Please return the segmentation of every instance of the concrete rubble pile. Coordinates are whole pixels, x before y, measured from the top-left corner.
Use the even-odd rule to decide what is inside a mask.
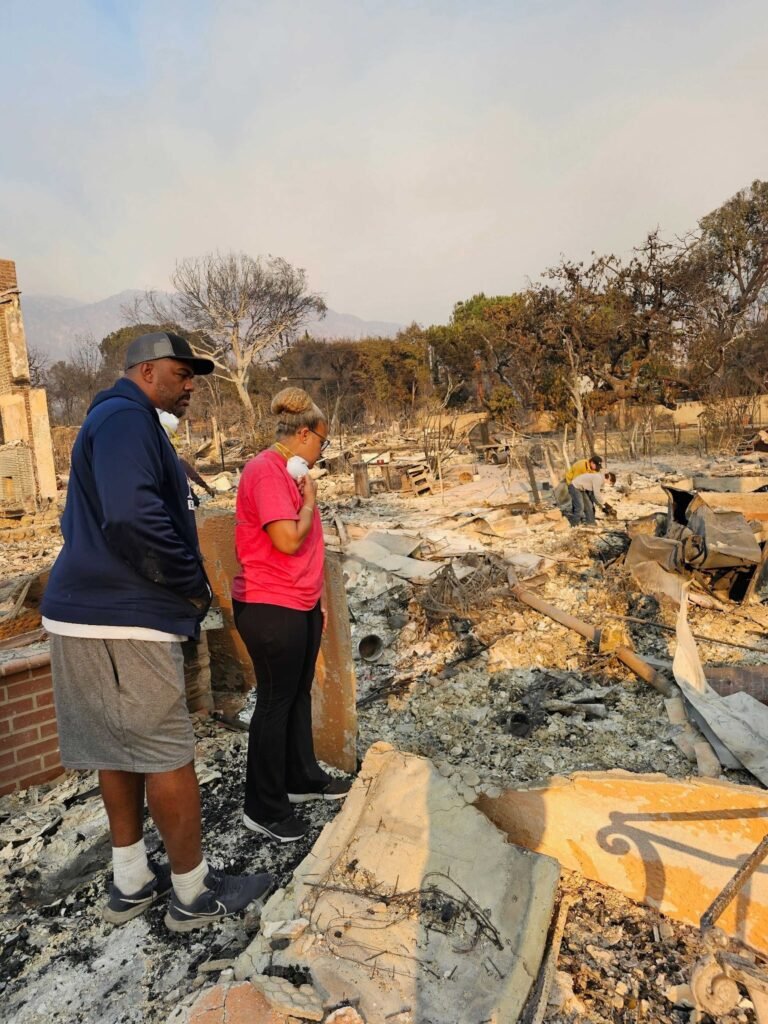
[[[354,788],[338,818],[324,830],[307,859],[297,868],[290,886],[274,895],[263,911],[261,933],[233,963],[235,981],[248,979],[271,999],[269,967],[280,966],[308,973],[312,980],[303,999],[314,993],[314,1007],[299,1004],[287,1010],[307,1019],[322,1019],[324,1009],[350,1004],[367,1024],[383,1024],[387,1021],[451,1020],[460,1005],[465,1022],[517,1020],[531,993],[544,950],[560,872],[555,862],[513,846],[424,760],[379,743],[369,750]]]

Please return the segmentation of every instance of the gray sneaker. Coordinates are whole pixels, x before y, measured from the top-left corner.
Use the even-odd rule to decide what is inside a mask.
[[[206,889],[189,905],[182,904],[174,891],[165,918],[165,925],[174,932],[188,932],[237,913],[257,902],[262,904],[275,887],[275,877],[269,873],[237,875],[227,875],[221,870],[211,867],[205,880]]]
[[[150,861],[149,866],[154,873],[155,877],[136,893],[128,895],[124,894],[115,886],[114,882],[110,884],[108,901],[101,911],[103,919],[109,923],[116,925],[122,924],[143,913],[146,909],[163,896],[171,889],[171,870],[168,864],[158,865]]]

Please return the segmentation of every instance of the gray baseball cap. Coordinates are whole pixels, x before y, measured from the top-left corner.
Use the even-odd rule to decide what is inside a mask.
[[[179,335],[169,332],[154,332],[137,338],[129,344],[125,354],[124,369],[126,370],[141,363],[164,358],[172,358],[189,364],[197,375],[208,375],[214,370],[214,363],[209,359],[195,356],[188,342]]]

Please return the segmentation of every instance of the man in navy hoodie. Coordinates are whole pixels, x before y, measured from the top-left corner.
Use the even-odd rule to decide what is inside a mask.
[[[51,659],[62,762],[68,768],[96,770],[111,832],[114,881],[101,914],[114,925],[135,917],[172,889],[165,925],[175,931],[189,931],[264,899],[274,884],[271,874],[228,875],[207,863],[202,853],[200,799],[194,764],[194,734],[186,706],[181,641],[199,635],[200,623],[210,605],[211,593],[199,550],[192,497],[183,469],[159,419],[157,410],[183,416],[194,390],[194,375],[213,372],[213,361],[195,356],[186,340],[171,332],[158,332],[135,339],[126,351],[124,378],[95,397],[74,445],[66,505],[62,520],[63,547],[53,567],[42,605],[43,623],[51,637]],[[143,835],[144,798],[165,845],[171,867],[148,861]]]

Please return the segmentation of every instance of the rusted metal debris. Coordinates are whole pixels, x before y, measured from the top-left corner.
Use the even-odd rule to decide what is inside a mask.
[[[746,882],[760,865],[768,854],[768,835],[766,835],[750,855],[741,865],[734,875],[703,914],[700,921],[700,926],[703,931],[712,927]]]
[[[421,595],[417,594],[417,599],[428,616],[434,619],[445,618],[455,614],[466,615],[473,607],[477,607],[488,598],[489,592],[495,589],[505,590],[507,579],[507,565],[502,559],[490,554],[476,556],[466,556],[464,564],[473,566],[473,572],[459,580],[451,563],[446,564],[434,577]]]

